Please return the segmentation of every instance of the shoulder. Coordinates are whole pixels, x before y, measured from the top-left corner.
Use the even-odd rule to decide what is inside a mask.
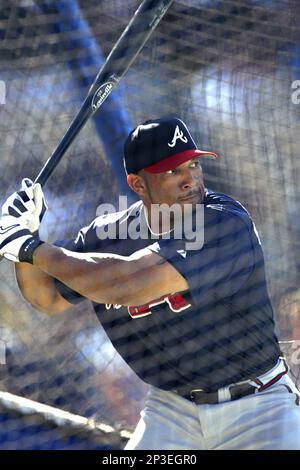
[[[238,222],[240,220],[249,227],[252,225],[252,220],[250,215],[246,208],[238,201],[232,197],[225,194],[219,192],[215,192],[208,189],[207,188],[203,204],[204,204],[205,216],[207,220],[213,219],[220,220],[230,220]]]
[[[211,243],[224,244],[230,244],[238,242],[240,244],[249,244],[254,237],[254,225],[250,215],[244,206],[237,200],[225,194],[207,190],[203,204],[204,204],[204,238],[208,247]]]
[[[204,202],[204,206],[212,209],[221,211],[234,212],[246,214],[249,216],[249,214],[245,207],[238,201],[232,197],[227,195],[223,193],[217,192],[207,189],[205,195]]]

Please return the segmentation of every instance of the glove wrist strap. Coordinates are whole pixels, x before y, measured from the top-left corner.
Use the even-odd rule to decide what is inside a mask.
[[[19,252],[19,261],[22,262],[26,262],[32,264],[33,264],[33,256],[34,252],[38,247],[39,246],[44,243],[44,242],[40,240],[38,236],[33,236],[25,241],[21,248]]]

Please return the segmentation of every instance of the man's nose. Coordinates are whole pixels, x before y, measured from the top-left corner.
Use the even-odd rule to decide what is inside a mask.
[[[185,189],[185,190],[194,188],[199,182],[199,175],[197,176],[193,173],[196,173],[190,170],[186,170],[183,175],[182,184],[182,188]]]

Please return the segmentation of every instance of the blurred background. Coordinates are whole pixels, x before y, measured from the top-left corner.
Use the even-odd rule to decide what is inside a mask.
[[[104,202],[116,203],[119,195],[127,195],[132,202],[134,197],[127,188],[122,162],[123,143],[129,131],[140,122],[150,118],[176,114],[186,122],[199,147],[220,153],[220,160],[203,162],[207,187],[225,192],[242,202],[251,213],[257,225],[264,250],[269,288],[275,311],[277,332],[295,380],[299,385],[300,343],[300,228],[299,207],[300,185],[299,132],[300,112],[295,81],[300,79],[300,3],[296,0],[176,0],[118,87],[81,132],[45,187],[48,210],[40,234],[49,241],[74,237],[79,229],[95,218],[97,207]],[[68,128],[98,70],[140,3],[134,0],[0,0],[0,201],[19,188],[23,176],[34,179]],[[112,347],[88,303],[84,302],[59,318],[49,318],[35,310],[23,300],[17,288],[12,265],[6,261],[0,263],[0,390],[43,403],[112,426],[114,430],[132,430],[138,420],[147,388],[132,372]],[[45,428],[27,429],[23,421],[21,440],[20,421],[12,418],[3,403],[0,408],[0,422],[5,423],[0,439],[0,448],[53,448],[53,436],[45,439]],[[72,445],[64,438],[57,447],[66,448]]]

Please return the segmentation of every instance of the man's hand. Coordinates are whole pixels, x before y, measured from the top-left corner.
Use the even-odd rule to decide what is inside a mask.
[[[24,261],[32,264],[32,258],[34,250],[42,243],[37,235],[33,235],[29,230],[23,217],[16,218],[15,216],[5,215],[0,218],[0,256],[4,257],[9,260],[15,262]]]
[[[35,184],[29,179],[22,180],[22,186],[21,190],[12,194],[2,206],[2,215],[0,219],[0,255],[14,262],[22,261],[32,263],[32,256],[35,249],[41,242],[37,234],[38,229],[43,216],[47,209],[42,190],[40,184]]]
[[[34,184],[30,179],[26,178],[22,180],[21,190],[14,193],[9,197],[2,207],[2,216],[10,215],[16,218],[23,218],[22,223],[25,224],[31,233],[35,233],[38,229],[44,215],[47,209],[47,207],[41,186],[40,184]]]

